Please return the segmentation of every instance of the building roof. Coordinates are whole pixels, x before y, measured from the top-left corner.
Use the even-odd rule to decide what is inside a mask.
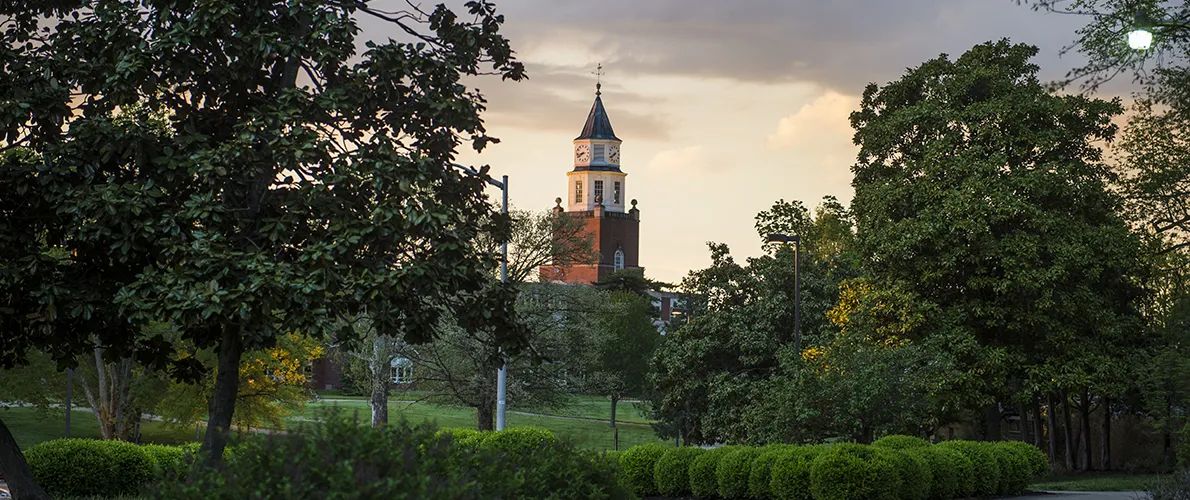
[[[574,140],[587,139],[603,139],[620,140],[615,135],[600,97],[599,85],[597,85],[596,97],[581,134]]]

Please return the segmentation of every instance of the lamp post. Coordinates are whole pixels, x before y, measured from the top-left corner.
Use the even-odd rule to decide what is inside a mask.
[[[800,278],[799,274],[800,260],[800,237],[796,235],[774,234],[769,234],[766,239],[766,243],[793,243],[795,251],[795,309],[794,332],[794,341],[795,353],[800,354]]]
[[[1155,20],[1151,18],[1143,11],[1138,11],[1135,16],[1135,21],[1132,29],[1127,34],[1127,42],[1130,48],[1134,50],[1147,50],[1151,48],[1154,36],[1153,31],[1154,28],[1176,29],[1185,29],[1190,30],[1190,23],[1166,20]]]
[[[507,377],[508,364],[507,359],[503,354],[501,349],[503,364],[498,371],[497,384],[497,400],[496,431],[503,430],[505,426],[506,407]],[[486,182],[502,190],[502,215],[508,215],[508,175],[502,175],[502,182],[487,177]],[[502,284],[507,283],[507,273],[508,253],[507,240],[501,244],[501,260],[500,271]],[[480,172],[473,167],[452,163],[451,165],[473,176],[480,176]]]

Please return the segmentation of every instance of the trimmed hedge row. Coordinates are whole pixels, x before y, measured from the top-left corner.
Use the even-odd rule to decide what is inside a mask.
[[[851,443],[812,446],[772,445],[761,447],[727,446],[712,449],[690,448],[666,448],[653,444],[632,447],[619,455],[624,481],[637,495],[691,496],[702,499],[852,500],[943,500],[1017,494],[1025,489],[1030,480],[1048,471],[1048,460],[1038,448],[1022,442],[990,442],[951,441],[933,445],[922,439],[908,436],[888,436],[868,446]]]
[[[38,483],[52,496],[111,496],[134,495],[157,477],[183,478],[198,452],[198,443],[179,446],[147,445],[140,446],[128,442],[73,438],[47,441],[33,446],[25,451],[25,457]],[[231,456],[229,448],[225,456]]]

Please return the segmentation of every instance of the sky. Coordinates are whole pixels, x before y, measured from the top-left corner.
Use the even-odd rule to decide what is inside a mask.
[[[467,81],[489,100],[484,117],[488,133],[503,141],[478,154],[468,149],[459,156],[460,163],[491,165],[493,176],[508,175],[511,204],[518,209],[547,210],[566,193],[566,172],[572,169],[572,140],[579,135],[594,98],[596,64],[603,64],[602,99],[617,136],[623,140],[621,167],[627,174],[625,198],[638,200],[641,213],[640,263],[650,278],[677,284],[689,272],[710,265],[706,242],[726,242],[737,259],[761,254],[761,242],[754,228],[754,216],[778,200],[800,200],[812,209],[828,194],[848,204],[853,196],[850,167],[857,151],[848,119],[866,85],[896,80],[908,69],[944,53],[956,58],[976,44],[1005,38],[1038,46],[1042,80],[1058,79],[1083,60],[1076,53],[1060,54],[1087,18],[1038,12],[1009,0],[496,0],[497,9],[507,17],[502,30],[528,71],[528,81],[510,83],[491,76]],[[384,40],[389,26],[361,19],[365,37]]]

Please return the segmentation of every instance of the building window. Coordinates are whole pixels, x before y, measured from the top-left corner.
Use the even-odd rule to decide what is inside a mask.
[[[613,188],[613,204],[621,204],[621,184],[619,181],[615,181]]]
[[[593,194],[597,202],[602,202],[603,190],[603,181],[599,180],[595,180],[593,183]]]
[[[407,358],[399,357],[392,360],[391,365],[391,379],[392,383],[402,385],[413,383],[413,362]]]
[[[617,250],[614,255],[614,271],[621,271],[624,267],[624,255],[622,250]]]
[[[593,146],[593,151],[592,162],[605,163],[605,145],[601,144],[597,144]]]
[[[580,203],[583,201],[582,184],[582,180],[575,180],[575,192],[574,203]]]

